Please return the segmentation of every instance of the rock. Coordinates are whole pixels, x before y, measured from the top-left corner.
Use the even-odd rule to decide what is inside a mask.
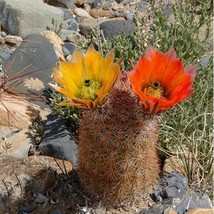
[[[143,0],[141,0],[138,5],[137,8],[138,11],[141,12],[146,13],[147,8],[149,7],[149,3],[147,1]]]
[[[74,31],[78,31],[77,30],[79,26],[79,25],[76,21],[75,19],[69,19],[65,20],[63,24],[64,28],[65,29]]]
[[[56,55],[54,49],[51,44],[44,36],[37,34],[32,34],[24,38],[24,42],[14,51],[13,55],[9,58],[3,63],[3,67],[7,69],[7,75],[14,80],[10,82],[19,93],[24,94],[22,93],[29,95],[32,100],[34,100],[34,103],[38,104],[43,107],[47,107],[44,102],[38,102],[38,97],[42,95],[45,88],[49,87],[48,83],[53,80],[51,79],[52,72],[52,67],[56,64],[58,60]],[[31,92],[35,93],[33,97]],[[39,96],[35,96],[36,93]],[[36,97],[36,99],[32,98]]]
[[[57,34],[53,31],[45,31],[41,32],[41,35],[45,36],[49,41],[52,45],[55,51],[56,55],[59,60],[61,60],[65,61],[64,55],[63,54],[62,47],[64,44],[64,43]]]
[[[4,127],[0,126],[0,156],[3,155],[8,155],[19,158],[23,158],[28,156],[29,150],[31,146],[35,144],[35,142],[33,138],[29,132],[29,130],[25,129],[20,130],[15,128],[8,127]]]
[[[176,207],[175,210],[179,213],[183,213],[187,210],[190,210],[196,208],[212,208],[212,205],[208,195],[203,193],[199,191],[192,191],[185,195],[184,197],[181,201]]]
[[[73,54],[74,50],[78,49],[77,48],[75,44],[70,43],[66,42],[63,47],[67,49],[69,52],[69,54]]]
[[[135,31],[135,26],[133,22],[129,20],[113,20],[115,21],[110,21],[104,22],[100,24],[100,29],[103,31],[105,38],[109,39],[122,33],[126,34],[124,35],[129,35]]]
[[[105,19],[96,20],[92,19],[88,19],[84,20],[84,21],[80,23],[79,27],[80,31],[80,33],[86,37],[87,38],[91,38],[91,35],[92,31],[98,29],[100,24],[101,23],[105,21]]]
[[[49,113],[49,110],[45,109],[43,109],[39,106],[30,102],[22,97],[18,96],[18,97],[14,96],[10,96],[5,94],[1,94],[0,111],[0,125],[2,126],[15,127],[21,129],[28,129],[29,127],[32,123],[37,117],[41,117],[44,120]]]
[[[174,16],[173,7],[168,5],[168,7],[167,5],[164,9],[164,15],[168,17],[169,19],[170,16]]]
[[[6,37],[8,35],[4,32],[6,31],[1,31],[1,35],[2,37]]]
[[[105,2],[107,3],[103,4],[102,9],[107,10],[111,9],[112,5],[112,2]]]
[[[49,199],[44,195],[40,193],[38,193],[35,200],[36,203],[40,203],[41,204],[47,202]]]
[[[74,14],[75,14],[80,17],[83,18],[92,18],[89,14],[88,12],[81,8],[76,8],[73,10]]]
[[[157,190],[150,194],[151,199],[156,202],[158,201],[162,201],[166,199],[181,198],[183,197],[186,192],[187,184],[187,178],[179,175],[178,173],[174,172],[169,175],[161,179],[159,183],[159,188],[158,186]]]
[[[0,0],[0,20],[2,20],[2,27],[8,32],[13,35],[17,35],[23,37],[33,33],[38,33],[47,28],[53,28],[52,19],[59,24],[63,22],[63,13],[60,9],[50,6],[46,4],[41,1],[32,0],[30,4],[28,0]]]
[[[24,214],[29,213],[36,209],[37,207],[37,205],[35,204],[31,204],[22,208],[18,211],[18,214]]]
[[[93,4],[95,0],[85,0],[85,4],[93,5],[91,4]]]
[[[199,62],[199,64],[200,64],[202,68],[204,68],[208,65],[210,60],[211,60],[213,55],[211,54],[207,54],[207,55],[202,57]]]
[[[95,9],[91,9],[89,12],[90,15],[95,18],[104,17],[113,17],[114,15],[114,13],[110,10],[105,10],[101,8],[97,9],[93,8]]]
[[[164,177],[160,180],[158,188],[154,192],[150,194],[151,198],[156,202],[149,210],[143,210],[139,213],[142,214],[158,213],[163,214],[183,214],[192,209],[197,208],[203,208],[208,209],[208,210],[212,208],[212,205],[210,200],[207,194],[205,194],[199,191],[187,190],[187,178],[179,175],[178,173],[174,172]]]
[[[73,32],[72,34],[68,35],[67,36],[67,41],[74,42],[72,43],[78,44],[78,41],[79,43],[81,39],[81,35],[77,32]]]
[[[74,18],[73,15],[69,9],[60,7],[58,8],[61,9],[63,12],[64,16],[64,20],[65,20],[69,19]]]
[[[67,57],[70,53],[70,52],[64,45],[63,47],[62,51],[63,49],[63,54]]]
[[[74,166],[76,166],[77,162],[77,146],[74,137],[72,137],[70,132],[66,129],[65,122],[65,121],[55,114],[50,114],[48,117],[47,122],[45,126],[45,129],[43,137],[39,146],[39,151],[40,149],[41,154],[61,159],[70,161],[73,165]]]
[[[170,208],[167,208],[164,212],[163,214],[177,214],[177,213],[174,209]]]
[[[163,209],[162,205],[158,206],[154,206],[149,209],[143,209],[138,213],[141,214],[163,214]]]
[[[126,13],[124,16],[126,20],[131,20],[132,21],[134,16],[133,13]]]
[[[131,3],[133,1],[131,0],[124,0],[124,5],[127,5]]]
[[[193,209],[192,209],[185,213],[188,214],[213,214],[214,212],[214,210],[212,209],[197,208]]]
[[[5,61],[11,56],[14,51],[14,49],[5,44],[6,45],[0,45],[0,62]]]
[[[115,5],[111,8],[115,11],[123,11],[124,9],[125,8],[121,5]]]
[[[97,9],[101,8],[104,2],[104,0],[95,0],[92,5],[94,9],[95,8]]]
[[[72,0],[48,0],[48,4],[59,7],[63,7],[68,9],[72,9],[76,8],[76,6]]]
[[[80,42],[81,38],[81,36],[78,32],[64,29],[62,29],[61,33],[62,33],[60,37],[63,41],[69,41],[74,43],[77,44]]]

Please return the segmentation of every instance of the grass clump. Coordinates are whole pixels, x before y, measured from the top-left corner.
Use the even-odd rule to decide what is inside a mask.
[[[170,156],[174,156],[178,161],[180,166],[174,164],[174,169],[178,170],[187,176],[190,184],[195,187],[199,188],[204,191],[210,193],[212,192],[213,164],[213,149],[212,145],[213,139],[212,133],[213,127],[213,111],[212,113],[213,95],[212,73],[213,67],[212,58],[211,58],[208,65],[204,68],[199,69],[194,86],[195,92],[190,99],[165,113],[161,129],[160,142],[160,149]]]

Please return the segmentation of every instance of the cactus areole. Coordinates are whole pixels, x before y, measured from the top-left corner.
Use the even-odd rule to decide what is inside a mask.
[[[59,105],[71,105],[84,109],[82,115],[78,135],[78,169],[81,180],[83,184],[91,193],[99,196],[109,205],[125,202],[130,202],[136,198],[140,193],[148,191],[151,186],[155,185],[159,174],[159,162],[157,152],[159,113],[165,111],[177,103],[187,99],[193,91],[192,86],[195,74],[195,67],[190,67],[184,70],[181,60],[177,59],[174,50],[170,50],[166,54],[149,47],[145,55],[139,61],[131,72],[124,72],[120,75],[119,63],[113,63],[114,57],[113,51],[104,58],[90,46],[85,56],[78,51],[74,52],[73,58],[71,62],[61,62],[58,69],[54,69],[54,76],[55,80],[59,85],[51,85],[58,91],[66,96],[68,99]]]

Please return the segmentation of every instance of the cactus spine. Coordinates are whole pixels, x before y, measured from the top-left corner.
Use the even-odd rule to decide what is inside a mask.
[[[98,195],[108,203],[130,202],[141,192],[146,190],[155,184],[159,171],[158,156],[157,158],[156,144],[158,137],[158,117],[147,114],[138,103],[136,97],[131,91],[127,78],[123,76],[120,81],[118,81],[113,90],[102,107],[94,110],[86,110],[83,114],[80,124],[79,135],[79,144],[78,167],[81,180],[87,189],[92,193]]]

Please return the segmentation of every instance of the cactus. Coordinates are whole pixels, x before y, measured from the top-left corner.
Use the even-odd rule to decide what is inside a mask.
[[[176,54],[173,49],[165,53],[155,50],[151,47],[148,48],[145,55],[139,61],[131,72],[120,74],[119,62],[114,63],[114,54],[112,51],[104,57],[91,46],[87,50],[85,57],[80,51],[75,51],[70,62],[59,62],[59,68],[55,68],[53,73],[56,81],[59,85],[50,85],[68,98],[64,101],[58,104],[65,107],[69,105],[84,109],[80,123],[78,135],[78,169],[81,180],[85,187],[92,193],[101,197],[107,205],[117,204],[123,202],[131,202],[143,191],[148,191],[149,188],[155,184],[159,174],[159,164],[156,146],[158,139],[158,125],[160,120],[158,115],[179,103],[189,98],[193,91],[192,85],[196,74],[196,68],[192,66],[184,68],[181,60],[176,58]]]
[[[158,177],[159,169],[158,159],[156,149],[156,144],[158,137],[158,117],[147,114],[138,103],[137,99],[131,90],[126,77],[123,78],[117,82],[112,92],[108,97],[105,103],[102,107],[91,111],[85,110],[81,119],[78,138],[79,146],[79,157],[78,155],[79,166],[78,170],[82,181],[85,186],[91,193],[98,194],[106,203],[115,204],[124,201],[132,201],[140,192],[148,190],[156,181]]]

